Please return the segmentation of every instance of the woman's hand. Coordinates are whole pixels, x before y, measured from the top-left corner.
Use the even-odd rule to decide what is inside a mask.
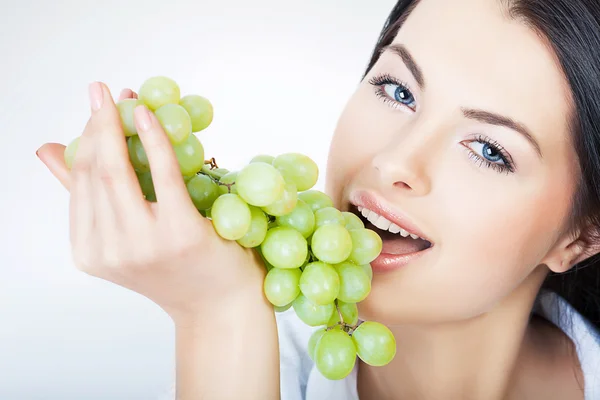
[[[140,293],[157,303],[178,323],[185,323],[198,318],[217,302],[242,303],[250,297],[261,298],[265,269],[253,251],[244,249],[236,243],[220,239],[209,221],[201,216],[190,199],[170,142],[154,115],[144,107],[136,107],[135,116],[139,134],[149,160],[157,199],[156,203],[147,202],[143,196],[135,173],[129,161],[127,147],[118,111],[105,84],[95,83],[90,86],[91,116],[81,137],[77,154],[70,172],[64,162],[64,145],[46,144],[39,149],[38,155],[50,170],[71,193],[70,210],[70,236],[74,260],[77,267],[88,274],[110,281]],[[137,97],[131,90],[123,90],[120,98]]]
[[[38,149],[38,156],[70,192],[70,236],[75,265],[87,273],[131,289],[151,299],[165,310],[175,322],[177,373],[176,397],[180,400],[244,398],[266,400],[279,398],[279,364],[277,331],[273,310],[263,294],[262,285],[265,274],[264,266],[254,252],[219,237],[210,222],[199,214],[188,195],[172,146],[156,118],[143,107],[136,107],[135,117],[139,135],[149,159],[157,201],[153,204],[145,200],[130,161],[118,111],[106,86],[97,83],[90,86],[92,114],[83,132],[71,172],[64,163],[64,145],[47,144]],[[135,97],[135,93],[126,89],[120,97]]]

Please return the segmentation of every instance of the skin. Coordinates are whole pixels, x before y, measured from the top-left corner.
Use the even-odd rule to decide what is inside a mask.
[[[175,326],[177,379],[175,396],[181,400],[205,398],[236,398],[275,399],[279,392],[277,331],[272,307],[261,292],[266,270],[257,254],[217,235],[211,223],[197,212],[189,196],[171,144],[155,116],[142,106],[135,108],[135,119],[139,135],[148,156],[158,202],[152,203],[145,200],[130,162],[117,108],[106,85],[96,82],[90,85],[91,116],[82,134],[72,169],[66,167],[63,155],[65,146],[48,142],[37,151],[39,157],[70,193],[70,238],[74,264],[85,273],[114,283],[139,293],[157,304],[170,316]],[[125,90],[120,98],[135,97],[135,93]],[[231,376],[237,376],[235,384],[231,383]]]
[[[574,375],[581,373],[573,357],[562,357],[566,340],[560,340],[561,332],[541,322],[529,322],[529,311],[548,270],[563,272],[583,257],[584,248],[563,231],[579,172],[567,125],[572,106],[569,90],[555,58],[545,42],[521,22],[508,20],[496,0],[421,0],[392,43],[405,46],[422,71],[425,84],[422,89],[399,55],[386,51],[353,94],[339,120],[331,145],[327,173],[327,190],[338,207],[348,210],[350,197],[356,190],[367,190],[393,208],[408,216],[434,243],[432,251],[399,270],[374,275],[370,296],[358,306],[362,318],[386,323],[394,333],[399,347],[394,361],[382,369],[359,364],[359,392],[362,399],[486,399],[523,398],[523,393],[549,390],[551,398],[584,398]],[[534,148],[518,131],[465,118],[461,108],[480,109],[504,115],[528,127],[544,155],[541,159]],[[514,173],[501,173],[468,156],[471,151],[486,161],[477,133],[498,142],[515,163]],[[412,96],[394,98],[398,85],[388,84],[381,86],[387,93],[387,102],[376,96],[377,87],[368,80],[386,73],[407,84]],[[555,368],[546,368],[547,375],[540,387],[526,367],[551,361]],[[487,157],[490,163],[501,165],[502,160]]]
[[[406,47],[422,70],[425,83],[423,89],[397,54],[386,52],[358,88],[342,114],[331,145],[327,177],[327,191],[340,209],[349,209],[349,197],[355,190],[366,190],[409,217],[435,244],[427,255],[397,271],[374,275],[370,296],[360,304],[361,318],[385,323],[393,330],[398,344],[397,356],[388,366],[375,368],[359,364],[358,387],[361,399],[582,399],[580,367],[569,352],[573,347],[558,329],[540,319],[528,319],[532,304],[548,270],[562,272],[598,250],[577,245],[578,232],[570,236],[563,233],[578,170],[567,127],[572,105],[568,88],[556,60],[544,41],[522,23],[507,20],[495,0],[422,0],[393,42]],[[177,333],[177,399],[218,398],[276,399],[279,393],[278,340],[272,309],[262,294],[263,268],[250,251],[219,239],[190,203],[167,137],[159,126],[139,133],[149,155],[158,202],[145,204],[128,160],[114,104],[105,84],[100,86],[105,101],[100,109],[93,107],[72,171],[63,164],[64,145],[48,143],[39,149],[38,156],[71,194],[71,239],[75,265],[85,272],[136,291],[154,301],[172,317]],[[460,110],[469,107],[505,115],[527,126],[540,147],[543,159],[517,131],[467,119]],[[501,173],[468,156],[471,150],[485,160],[474,135],[481,134],[500,144],[516,165],[514,173]],[[385,73],[407,83],[415,100],[407,104],[381,101],[369,79]],[[136,97],[128,89],[120,97]],[[396,86],[383,87],[393,96]]]

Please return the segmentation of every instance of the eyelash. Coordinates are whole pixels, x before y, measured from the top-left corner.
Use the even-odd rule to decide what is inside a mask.
[[[395,100],[390,98],[383,88],[383,86],[390,84],[391,85],[395,85],[409,92],[414,100],[414,96],[412,96],[412,91],[407,83],[399,80],[396,78],[388,74],[381,74],[383,75],[374,76],[368,82],[376,88],[376,96],[380,98],[383,102],[395,108],[408,107],[404,104],[400,103]],[[415,110],[409,107],[411,110],[415,111]]]
[[[500,173],[513,173],[515,170],[514,164],[511,157],[501,144],[494,140],[483,135],[479,134],[474,139],[467,142],[477,142],[490,147],[494,152],[498,153],[504,164],[498,164],[485,159],[480,156],[476,153],[468,146],[464,145],[469,152],[469,157],[480,165],[485,164],[486,168],[490,168]],[[376,96],[380,98],[383,102],[394,108],[400,109],[408,106],[389,97],[383,88],[384,85],[396,85],[404,90],[408,91],[414,99],[412,92],[407,83],[403,82],[388,74],[383,74],[370,78],[369,83],[375,87]],[[413,111],[414,109],[407,107]]]
[[[469,142],[477,142],[489,146],[494,152],[499,153],[499,155],[504,164],[498,164],[481,157],[466,145],[464,145],[469,153],[469,157],[476,161],[480,165],[485,164],[486,167],[494,169],[499,173],[506,173],[507,175],[514,172],[515,170],[514,164],[511,157],[500,143],[490,138],[485,137],[484,135],[478,134],[474,140],[466,141]],[[461,142],[462,145],[465,142]]]

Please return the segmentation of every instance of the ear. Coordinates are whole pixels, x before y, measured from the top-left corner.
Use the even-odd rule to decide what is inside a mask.
[[[600,235],[593,235],[592,243],[585,244],[582,239],[580,230],[574,235],[566,235],[558,242],[553,250],[548,255],[543,262],[552,271],[556,273],[562,273],[567,271],[577,264],[596,254],[600,253]]]

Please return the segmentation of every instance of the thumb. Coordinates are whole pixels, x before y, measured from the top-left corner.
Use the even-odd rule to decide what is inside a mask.
[[[70,172],[64,161],[64,156],[65,146],[57,143],[46,143],[37,150],[36,154],[39,158],[67,190],[69,190],[70,176]]]

